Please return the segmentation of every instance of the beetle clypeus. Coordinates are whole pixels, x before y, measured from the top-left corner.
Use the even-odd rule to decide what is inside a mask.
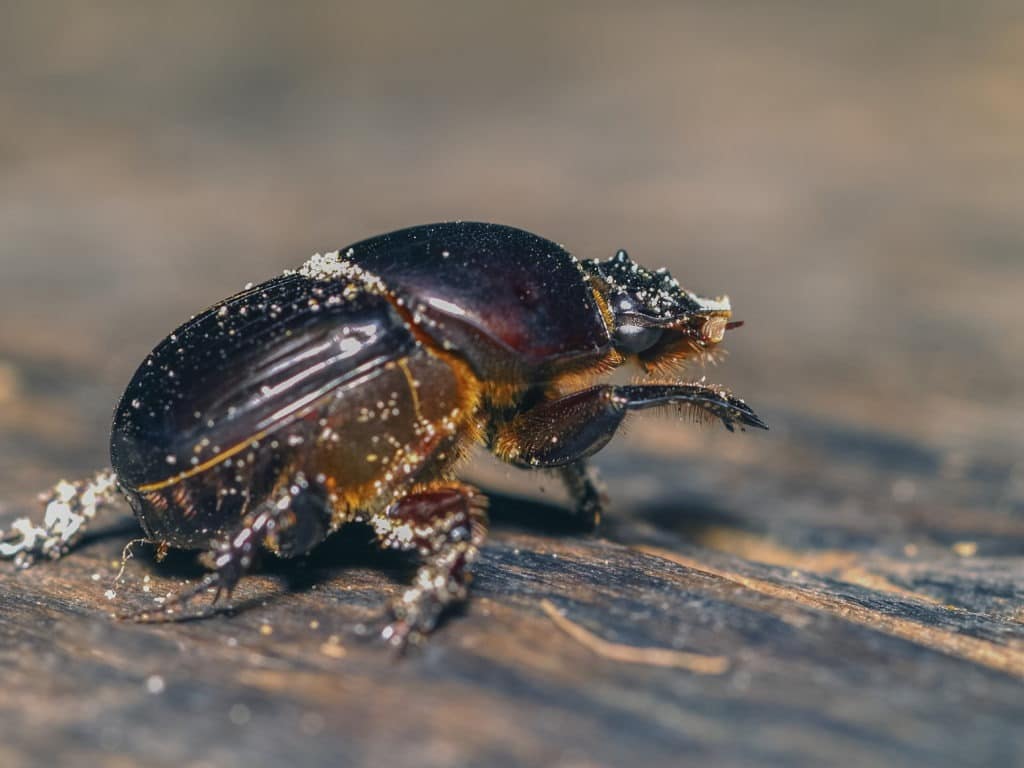
[[[0,543],[0,553],[26,567],[39,557],[60,557],[73,545],[99,510],[124,494],[145,533],[159,548],[209,549],[211,572],[195,586],[167,600],[156,613],[165,617],[211,587],[217,599],[230,593],[263,548],[286,558],[304,554],[348,521],[368,521],[385,547],[418,552],[424,559],[412,587],[396,600],[384,638],[398,646],[433,629],[445,607],[466,597],[468,574],[486,533],[486,497],[457,480],[455,472],[468,447],[481,443],[514,466],[559,470],[581,515],[596,523],[603,495],[585,459],[606,445],[628,412],[673,404],[732,425],[766,427],[745,403],[719,387],[657,380],[688,359],[709,357],[732,326],[729,300],[707,300],[685,290],[665,271],[649,272],[620,251],[609,260],[579,260],[551,241],[512,227],[480,223],[443,223],[406,229],[360,242],[342,251],[312,257],[303,266],[231,297],[191,319],[160,343],[137,370],[115,411],[111,440],[112,469],[82,483],[59,483],[46,500],[44,520],[19,519]],[[623,386],[593,382],[627,361],[637,362],[648,376],[644,383]]]

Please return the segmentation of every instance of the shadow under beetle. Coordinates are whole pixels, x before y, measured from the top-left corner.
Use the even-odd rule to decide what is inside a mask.
[[[227,597],[263,548],[286,558],[305,554],[348,521],[368,521],[384,547],[417,552],[423,558],[414,583],[392,606],[393,620],[382,635],[396,647],[433,629],[446,606],[466,598],[470,567],[477,557],[487,528],[486,497],[456,479],[456,470],[470,446],[480,443],[515,466],[558,470],[582,515],[596,524],[604,496],[586,459],[607,444],[629,411],[680,405],[700,417],[718,418],[727,426],[766,426],[744,402],[720,388],[664,379],[686,359],[710,357],[732,324],[729,299],[704,299],[683,289],[664,269],[651,273],[621,251],[609,260],[578,260],[556,243],[518,229],[486,223],[443,223],[410,228],[362,241],[339,252],[314,256],[300,268],[243,291],[192,318],[159,344],[133,376],[115,412],[111,438],[111,469],[81,483],[60,482],[47,497],[43,520],[18,519],[0,542],[0,553],[25,567],[40,557],[59,558],[73,545],[99,510],[124,494],[149,540],[158,546],[208,550],[209,575],[151,612],[164,618],[207,589]],[[593,382],[629,360],[640,365],[648,383],[620,386]]]

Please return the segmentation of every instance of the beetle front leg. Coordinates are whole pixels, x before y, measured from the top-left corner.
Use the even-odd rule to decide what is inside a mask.
[[[196,585],[168,598],[156,612],[146,609],[122,615],[122,619],[162,621],[173,618],[174,611],[210,589],[216,590],[210,608],[214,607],[223,598],[228,599],[242,577],[254,567],[261,549],[267,549],[283,557],[304,555],[325,538],[329,529],[330,517],[325,490],[318,485],[308,483],[302,474],[298,474],[289,485],[281,488],[276,494],[244,516],[240,524],[228,535],[214,542],[204,558],[214,570]]]
[[[625,386],[605,385],[592,387],[554,400],[547,401],[517,415],[499,428],[492,442],[494,453],[507,461],[526,468],[561,467],[572,464],[595,453],[606,445],[629,412],[653,408],[674,406],[689,409],[698,417],[719,418],[731,432],[736,424],[766,429],[764,422],[741,400],[724,391],[698,384],[658,385],[651,384]]]
[[[446,607],[467,597],[470,565],[476,560],[487,529],[486,498],[474,488],[461,484],[429,484],[414,489],[373,520],[378,536],[384,546],[405,551],[417,550],[425,560],[417,572],[414,585],[392,604],[393,621],[382,633],[383,638],[397,648],[402,648],[409,640],[432,631]]]
[[[116,477],[112,470],[104,470],[88,480],[73,483],[61,480],[49,492],[39,495],[44,508],[43,520],[37,521],[24,517],[14,520],[8,533],[0,531],[0,559],[13,559],[18,568],[28,568],[39,558],[58,559],[68,552],[81,538],[96,515],[114,504],[119,496]]]

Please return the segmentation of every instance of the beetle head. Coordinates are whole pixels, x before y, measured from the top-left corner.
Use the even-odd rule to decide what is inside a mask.
[[[625,357],[636,359],[645,370],[653,371],[673,367],[692,355],[702,359],[713,359],[716,347],[722,340],[726,330],[737,327],[743,323],[729,322],[731,308],[728,296],[709,300],[687,291],[664,269],[650,271],[632,261],[624,250],[619,250],[613,258],[604,261],[590,260],[582,262],[583,269],[593,279],[614,318],[613,338],[616,350]]]

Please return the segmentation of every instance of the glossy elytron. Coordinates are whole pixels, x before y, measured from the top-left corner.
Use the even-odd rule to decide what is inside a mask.
[[[446,605],[465,598],[469,571],[486,533],[486,503],[480,492],[456,480],[458,462],[473,444],[484,444],[499,457],[520,467],[558,469],[575,499],[578,512],[596,521],[603,497],[584,460],[606,444],[630,410],[678,405],[733,425],[765,426],[745,403],[719,388],[664,378],[689,358],[710,356],[731,324],[729,299],[706,300],[683,289],[666,271],[649,272],[620,251],[612,259],[579,261],[554,242],[511,227],[478,223],[445,223],[407,229],[364,241],[335,253],[315,256],[298,269],[234,295],[189,320],[159,344],[134,375],[116,409],[111,438],[112,471],[80,484],[61,483],[50,496],[43,521],[20,520],[0,544],[0,553],[27,565],[35,556],[61,556],[118,490],[126,496],[147,537],[161,547],[210,549],[211,574],[196,587],[163,604],[164,616],[209,587],[228,594],[264,548],[285,557],[304,554],[348,521],[369,522],[383,546],[418,552],[424,560],[413,585],[393,606],[395,617],[384,636],[396,645],[433,628]],[[601,376],[630,360],[648,373],[650,382],[625,386],[597,383]]]

